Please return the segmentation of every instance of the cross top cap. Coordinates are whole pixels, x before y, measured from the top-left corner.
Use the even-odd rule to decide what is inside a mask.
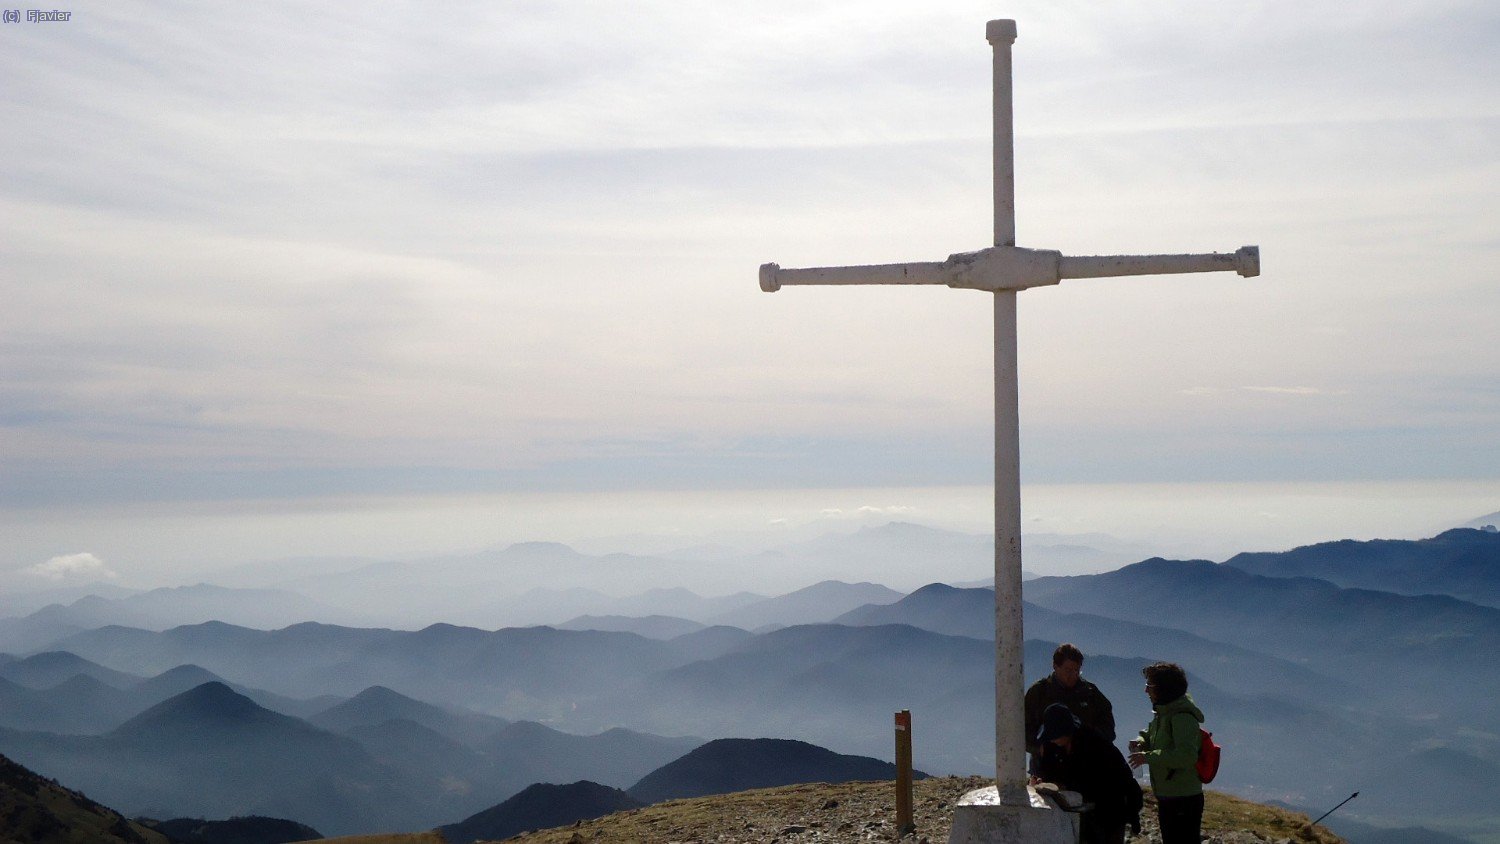
[[[1014,19],[998,19],[988,21],[986,27],[986,37],[989,42],[1004,41],[1013,42],[1017,37],[1017,26]]]

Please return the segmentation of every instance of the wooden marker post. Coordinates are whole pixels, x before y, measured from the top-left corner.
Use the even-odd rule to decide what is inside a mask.
[[[914,832],[916,828],[913,819],[913,778],[911,724],[911,715],[909,710],[901,710],[894,715],[895,727],[896,801],[896,832],[898,837]]]

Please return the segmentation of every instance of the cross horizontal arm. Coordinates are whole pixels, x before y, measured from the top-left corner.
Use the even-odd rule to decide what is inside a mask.
[[[1259,276],[1259,251],[1257,246],[1245,246],[1232,253],[1213,253],[1133,256],[1066,256],[1057,251],[1004,246],[950,255],[946,261],[837,267],[784,269],[774,262],[761,265],[759,277],[761,290],[774,293],[784,285],[926,284],[992,291],[1017,289],[1056,284],[1063,279],[1221,271],[1232,270],[1245,277]]]
[[[766,292],[774,292],[784,285],[849,285],[882,284],[948,284],[950,279],[944,262],[917,262],[913,263],[815,268],[782,268],[773,262],[760,266],[760,288]]]
[[[1125,256],[1062,256],[1058,266],[1060,278],[1067,279],[1221,271],[1233,270],[1243,277],[1259,276],[1259,249],[1254,246],[1245,246],[1233,253]]]

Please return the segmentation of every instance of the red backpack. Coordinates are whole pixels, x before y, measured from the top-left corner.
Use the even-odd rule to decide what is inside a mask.
[[[1205,784],[1213,782],[1219,768],[1222,748],[1213,741],[1213,734],[1199,727],[1200,746],[1195,767],[1197,775],[1201,782]]]

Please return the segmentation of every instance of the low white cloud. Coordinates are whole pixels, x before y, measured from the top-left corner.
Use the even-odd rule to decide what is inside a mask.
[[[825,518],[838,518],[849,517],[903,515],[915,513],[917,508],[904,505],[892,505],[884,506],[862,505],[852,509],[836,508],[825,508],[819,511],[821,516]]]
[[[1329,391],[1314,387],[1300,386],[1246,386],[1241,389],[1246,391],[1289,395],[1329,395]]]
[[[119,575],[108,567],[103,561],[92,553],[85,552],[52,557],[44,562],[24,569],[24,573],[54,581],[90,582],[103,579],[108,580],[118,579]]]

